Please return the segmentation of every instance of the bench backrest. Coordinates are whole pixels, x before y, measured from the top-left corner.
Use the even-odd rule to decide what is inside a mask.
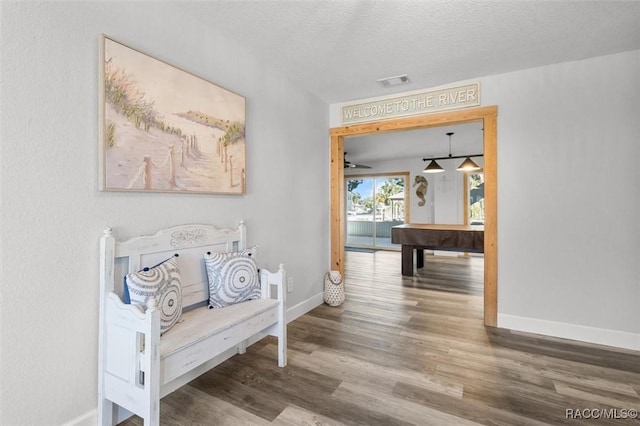
[[[177,254],[181,274],[182,286],[183,309],[196,305],[204,305],[209,298],[207,274],[202,256],[207,252],[227,252],[241,250],[246,248],[246,227],[241,221],[237,229],[219,229],[213,226],[196,224],[178,226],[162,230],[153,235],[136,237],[125,241],[115,241],[114,250],[114,280],[112,290],[122,298],[124,277],[128,273],[138,271],[146,267],[151,267]]]

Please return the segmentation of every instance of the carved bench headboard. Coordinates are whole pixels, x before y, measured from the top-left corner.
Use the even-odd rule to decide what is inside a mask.
[[[178,226],[162,230],[153,235],[135,237],[125,241],[116,241],[114,248],[114,280],[112,290],[122,298],[124,276],[128,273],[141,270],[145,267],[151,267],[169,258],[175,254],[179,254],[179,263],[182,281],[183,308],[206,303],[209,297],[207,277],[202,256],[208,251],[215,252],[226,252],[240,250],[246,248],[246,228],[242,220],[237,229],[219,229],[209,225],[192,224]]]

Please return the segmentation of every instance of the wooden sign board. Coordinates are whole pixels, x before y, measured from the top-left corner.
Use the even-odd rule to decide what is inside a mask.
[[[362,103],[345,105],[342,108],[342,120],[343,124],[357,123],[418,115],[449,110],[480,106],[480,86],[477,82],[458,86],[425,91],[403,96]]]

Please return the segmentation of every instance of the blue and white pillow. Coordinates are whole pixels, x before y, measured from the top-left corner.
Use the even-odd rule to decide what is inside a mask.
[[[180,272],[177,262],[177,257],[173,257],[151,268],[146,268],[138,272],[127,274],[125,278],[126,288],[128,292],[131,304],[139,305],[146,310],[150,299],[155,297],[156,303],[156,308],[160,310],[161,335],[163,334],[176,324],[181,317],[182,309],[181,279]]]
[[[261,298],[261,288],[255,259],[257,252],[257,246],[252,248],[235,252],[212,253],[210,252],[204,255],[209,287],[209,308],[220,308],[248,300]]]

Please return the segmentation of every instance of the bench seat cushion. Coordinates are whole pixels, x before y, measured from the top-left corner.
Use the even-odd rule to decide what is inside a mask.
[[[176,324],[161,338],[160,347],[161,358],[164,358],[187,347],[195,344],[258,315],[265,312],[278,307],[278,300],[272,299],[255,299],[217,309],[209,309],[205,307],[197,308],[182,314],[181,321]]]

